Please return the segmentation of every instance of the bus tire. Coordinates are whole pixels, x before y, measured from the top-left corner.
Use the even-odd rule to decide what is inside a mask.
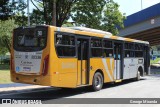
[[[137,81],[141,80],[140,79],[140,72],[138,70],[136,80]]]
[[[98,91],[102,89],[103,85],[103,77],[101,73],[100,72],[96,72],[94,75],[92,83],[92,90],[94,91]]]

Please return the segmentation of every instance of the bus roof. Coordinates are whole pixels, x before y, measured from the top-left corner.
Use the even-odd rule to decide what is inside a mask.
[[[110,39],[119,40],[130,42],[134,42],[139,43],[149,44],[149,42],[147,41],[138,40],[134,39],[121,37],[112,35],[112,33],[103,31],[102,30],[98,30],[84,27],[56,27],[56,31],[65,32],[78,34],[91,36],[98,37],[106,38]]]

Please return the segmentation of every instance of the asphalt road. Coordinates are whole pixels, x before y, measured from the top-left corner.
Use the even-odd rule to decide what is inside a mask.
[[[101,90],[97,92],[92,92],[85,87],[81,88],[65,90],[63,89],[57,89],[55,88],[47,90],[48,89],[44,90],[31,92],[15,93],[10,93],[2,95],[0,95],[0,98],[40,98],[42,101],[42,103],[52,103],[55,101],[57,101],[63,98],[160,98],[160,75],[158,74],[159,75],[154,75],[142,77],[140,81],[126,80],[120,83],[112,84],[105,84],[102,90]],[[157,105],[153,107],[158,107]]]

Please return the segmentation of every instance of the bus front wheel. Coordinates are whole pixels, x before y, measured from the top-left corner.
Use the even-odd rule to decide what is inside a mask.
[[[100,91],[98,90],[102,89],[103,85],[103,77],[101,73],[100,72],[96,72],[94,75],[92,83],[92,87],[93,91]]]
[[[141,80],[140,79],[140,72],[138,70],[136,80],[137,81]]]

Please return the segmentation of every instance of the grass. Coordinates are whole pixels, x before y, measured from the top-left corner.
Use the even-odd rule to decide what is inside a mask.
[[[9,65],[5,64],[1,65],[0,63],[0,84],[3,84],[12,83],[10,79],[10,74]]]
[[[10,79],[10,70],[0,70],[0,84],[3,84],[12,83]]]
[[[151,64],[158,64],[156,63],[160,62],[160,58],[156,58],[155,60],[151,60],[150,63]]]

